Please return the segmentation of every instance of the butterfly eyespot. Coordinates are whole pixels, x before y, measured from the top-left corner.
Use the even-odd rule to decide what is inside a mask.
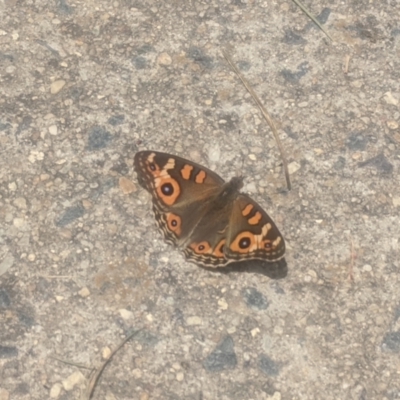
[[[149,165],[149,169],[154,172],[156,169],[156,165],[154,163],[150,163]]]
[[[272,247],[271,241],[270,243],[269,241],[264,243],[264,248],[267,249],[271,249]]]
[[[162,193],[166,196],[170,196],[174,194],[174,189],[172,184],[170,183],[166,183],[162,185],[161,188]]]
[[[246,237],[242,238],[241,238],[239,242],[239,246],[241,249],[245,249],[249,247],[251,243],[251,242],[250,238]]]
[[[203,245],[199,245],[197,249],[200,251],[203,251],[205,248],[205,246]]]

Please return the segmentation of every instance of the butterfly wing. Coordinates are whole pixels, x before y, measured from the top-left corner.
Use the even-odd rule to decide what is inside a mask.
[[[152,195],[153,203],[153,208],[157,222],[167,241],[181,247],[186,242],[206,211],[207,200],[215,194],[223,184],[224,180],[211,170],[183,158],[168,154],[152,151],[142,151],[135,154],[134,163],[139,183]]]
[[[257,259],[269,262],[275,262],[283,258],[285,253],[285,243],[281,234],[273,221],[265,211],[252,199],[248,196],[241,193],[234,202],[231,215],[229,221],[229,225],[226,238],[227,242],[224,249],[225,256],[229,260],[228,263],[238,261]]]

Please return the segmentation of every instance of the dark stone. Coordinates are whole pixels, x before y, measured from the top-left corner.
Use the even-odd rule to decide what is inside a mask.
[[[247,305],[251,308],[254,308],[258,310],[263,310],[267,308],[268,306],[268,302],[264,296],[257,290],[255,288],[249,287],[250,288],[245,288],[243,291],[243,296]]]
[[[30,393],[30,387],[27,383],[23,382],[18,384],[15,390],[15,393],[17,393],[21,395],[26,395]]]
[[[107,147],[108,143],[112,140],[112,135],[106,130],[102,127],[98,126],[94,126],[96,127],[91,128],[89,132],[88,147],[89,150],[98,150]]]
[[[0,61],[7,61],[14,62],[14,56],[12,54],[8,54],[6,53],[0,52]]]
[[[366,146],[368,142],[368,137],[367,137],[361,132],[354,132],[349,135],[346,144],[349,149],[354,151],[356,150],[361,151],[365,150]]]
[[[206,370],[210,372],[215,372],[230,368],[234,368],[237,364],[237,360],[236,355],[234,351],[234,343],[232,338],[228,335],[221,341],[208,357],[204,360],[203,365]]]
[[[108,123],[113,126],[116,126],[122,124],[124,121],[125,116],[123,115],[114,115],[108,119]]]
[[[76,219],[80,218],[84,215],[84,211],[83,207],[79,206],[73,206],[75,207],[70,207],[66,209],[64,213],[58,221],[56,221],[56,226],[61,227],[65,227]]]
[[[344,157],[340,156],[339,156],[335,163],[333,164],[333,168],[337,170],[340,170],[344,168],[346,164],[346,159]]]
[[[205,68],[212,68],[213,66],[213,61],[211,57],[204,55],[203,51],[200,49],[196,47],[191,47],[188,52],[188,57]]]
[[[27,130],[30,126],[33,120],[33,118],[32,117],[28,115],[29,116],[24,116],[21,123],[19,125],[17,129],[16,134],[18,134],[25,130]]]
[[[184,316],[183,311],[176,307],[172,315],[171,316],[171,322],[174,324],[179,325],[183,325],[184,323]]]
[[[276,362],[275,363],[272,359],[265,355],[260,355],[258,365],[260,370],[264,373],[269,376],[277,376],[279,373],[279,368]]]
[[[129,172],[129,166],[122,160],[117,160],[111,169],[111,170],[116,172],[121,175],[127,175]]]
[[[382,344],[383,348],[393,352],[396,353],[400,352],[400,331],[395,331],[397,332],[392,332],[387,334],[384,338]]]
[[[240,70],[245,72],[249,71],[251,67],[251,63],[247,61],[241,60],[243,61],[238,61],[237,65]]]
[[[293,132],[293,131],[290,126],[286,126],[288,127],[283,128],[284,132],[292,139],[297,140],[299,136],[297,133]]]
[[[325,7],[321,12],[316,18],[321,24],[325,24],[330,16],[331,10],[330,8]]]
[[[4,123],[0,122],[0,131],[3,131],[10,128],[11,126],[8,122]]]
[[[294,72],[287,69],[281,70],[281,74],[287,82],[293,83],[297,83],[300,79],[308,73],[308,62],[303,62],[298,66],[297,71]]]
[[[10,298],[6,290],[2,288],[0,288],[0,308],[7,308],[10,306],[11,302]]]
[[[236,129],[239,119],[238,115],[235,113],[233,113],[229,114],[219,115],[219,121],[224,121],[222,122],[218,122],[220,128],[222,128],[229,131],[232,131]]]
[[[68,4],[66,0],[56,0],[55,2],[60,14],[67,15],[71,15],[73,12],[73,8]]]
[[[74,87],[69,88],[68,92],[70,97],[76,101],[81,97],[84,92],[84,89],[80,87],[72,86]]]
[[[142,69],[146,69],[147,65],[147,59],[142,56],[135,56],[132,60],[132,62],[136,69],[140,70]]]
[[[19,315],[19,321],[24,325],[29,328],[31,328],[34,324],[35,323],[34,318],[28,315],[22,313],[20,314]]]
[[[12,346],[4,346],[0,345],[0,359],[4,359],[16,357],[18,356],[18,350],[16,347]]]
[[[283,42],[287,44],[294,45],[302,45],[307,43],[307,41],[301,36],[296,33],[292,30],[287,30],[283,39]]]

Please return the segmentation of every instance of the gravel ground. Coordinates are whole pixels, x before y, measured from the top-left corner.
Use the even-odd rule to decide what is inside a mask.
[[[2,0],[0,11],[0,400],[27,399],[79,399],[91,372],[81,366],[98,367],[130,332],[140,330],[109,362],[95,388],[94,399],[276,400],[283,399],[400,399],[400,278],[399,274],[400,200],[400,5],[398,1],[337,0],[305,2],[334,38],[333,43],[290,1],[144,1]],[[170,152],[203,164],[227,179],[239,174],[245,176],[245,190],[273,216],[287,243],[287,271],[274,276],[268,268],[236,268],[213,272],[186,262],[180,252],[164,242],[155,224],[148,193],[138,185],[133,168],[133,154],[144,149]],[[279,152],[270,130],[247,92],[220,52],[226,49],[275,119],[288,159],[293,189],[287,192]]]

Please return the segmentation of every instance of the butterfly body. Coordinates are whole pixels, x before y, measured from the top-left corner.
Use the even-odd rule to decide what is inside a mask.
[[[248,196],[240,192],[244,182],[241,177],[236,177],[226,182],[214,172],[198,164],[170,154],[152,151],[142,151],[135,154],[134,164],[139,183],[152,195],[153,209],[157,223],[164,235],[166,241],[175,245],[182,250],[187,260],[209,267],[222,267],[233,262],[256,259],[273,262],[283,258],[285,250],[284,241],[273,221],[259,205]]]

